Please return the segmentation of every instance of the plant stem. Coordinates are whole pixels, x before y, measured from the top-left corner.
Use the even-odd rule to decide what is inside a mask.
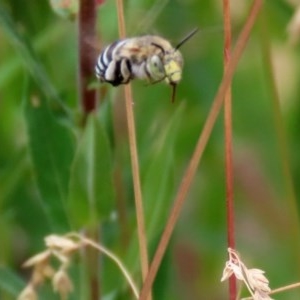
[[[300,287],[300,282],[296,282],[298,283],[295,283],[282,287],[275,289],[274,289],[268,294],[271,295],[279,293],[290,290],[295,289]],[[252,297],[248,297],[246,298],[241,299],[243,300],[251,300],[255,298]]]
[[[95,0],[80,0],[78,24],[78,36],[79,58],[78,84],[79,88],[79,97],[83,112],[83,126],[89,113],[90,113],[96,109],[96,90],[88,90],[88,80],[94,73],[94,65],[95,51],[88,43],[89,40],[95,40],[96,5]],[[99,265],[99,257],[96,252],[91,251],[87,256],[87,261],[89,273],[89,278],[90,294],[91,300],[100,300],[100,283],[99,274],[97,266]],[[89,230],[89,236],[97,239],[99,230],[94,228]]]
[[[145,230],[144,212],[142,198],[138,157],[136,141],[136,134],[134,117],[133,108],[133,101],[132,92],[130,84],[125,85],[125,99],[128,130],[131,161],[133,177],[134,192],[135,198],[136,212],[138,235],[139,246],[140,252],[140,257],[143,282],[147,275],[149,268],[146,233]],[[120,38],[126,38],[126,33],[124,16],[123,1],[121,0],[116,0],[118,12],[118,16],[119,32]],[[152,299],[151,293],[150,291],[147,299],[150,300]]]
[[[78,31],[79,63],[79,77],[78,75],[80,101],[85,117],[91,112],[95,110],[96,106],[96,93],[95,89],[88,90],[88,82],[94,73],[94,66],[95,62],[94,60],[96,55],[95,50],[89,45],[88,41],[94,41],[95,39],[96,6],[95,0],[81,0],[80,3],[79,15],[78,24]]]
[[[229,86],[225,94],[224,101],[224,117],[225,139],[225,151],[226,193],[226,203],[227,225],[227,247],[234,249],[235,247],[234,213],[233,181],[233,173],[232,150],[232,102],[231,87]],[[224,69],[225,71],[230,60],[231,52],[231,29],[230,6],[230,0],[223,0],[223,8],[224,30]],[[234,275],[229,278],[229,300],[235,300],[237,296],[237,290],[236,279]]]
[[[120,259],[112,252],[103,246],[97,243],[93,240],[85,237],[81,235],[76,232],[73,232],[68,234],[67,233],[66,237],[73,238],[73,237],[79,239],[84,245],[88,245],[95,249],[96,249],[104,254],[112,260],[118,267],[120,269],[131,288],[136,299],[138,299],[138,295],[139,293],[137,288],[130,274]]]

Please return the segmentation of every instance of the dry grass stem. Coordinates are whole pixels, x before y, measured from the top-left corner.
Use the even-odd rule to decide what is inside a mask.
[[[271,290],[269,294],[271,295],[290,290],[297,288],[299,288],[300,286],[300,282],[298,282],[293,284],[292,284],[279,288]],[[243,300],[251,300],[254,298],[252,297],[248,297],[246,298],[241,299]]]
[[[280,288],[274,289],[270,292],[270,294],[274,294],[289,290],[293,289],[298,288],[300,287],[300,282],[296,282],[298,283],[294,283]]]
[[[138,299],[139,293],[135,283],[134,282],[126,268],[123,264],[121,260],[114,254],[103,246],[94,242],[94,241],[83,237],[80,235],[76,233],[72,233],[67,236],[79,238],[85,245],[89,245],[94,248],[98,250],[102,253],[106,255],[108,257],[113,261],[114,261],[121,271],[126,279],[132,290],[136,298]]]
[[[145,280],[149,267],[146,235],[145,228],[144,213],[141,188],[139,166],[138,155],[136,141],[136,134],[134,117],[133,108],[133,100],[131,87],[130,83],[124,86],[125,92],[125,99],[128,130],[131,161],[133,177],[133,182],[135,199],[136,211],[137,224],[140,255],[142,274],[143,280]],[[124,16],[123,1],[121,0],[116,0],[117,7],[118,13],[118,18],[119,30],[120,38],[126,38],[126,33]],[[151,296],[149,293],[149,300],[151,300]]]

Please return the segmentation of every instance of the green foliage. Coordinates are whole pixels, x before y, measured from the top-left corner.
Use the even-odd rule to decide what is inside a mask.
[[[52,227],[55,232],[65,232],[70,229],[67,220],[66,207],[67,191],[70,174],[70,169],[74,154],[74,138],[70,129],[66,126],[57,122],[49,110],[46,100],[43,96],[35,95],[30,98],[27,96],[25,107],[25,114],[28,128],[29,146],[37,180],[38,187],[46,207],[46,210]]]
[[[182,103],[169,121],[163,126],[165,126],[150,147],[149,152],[150,156],[146,161],[145,174],[143,180],[143,196],[145,205],[146,219],[147,235],[150,240],[152,240],[154,236],[161,232],[167,219],[170,209],[172,197],[175,194],[173,173],[174,169],[174,154],[175,140],[178,133],[178,127],[180,126],[183,112],[183,106]]]
[[[114,194],[112,172],[112,160],[109,146],[109,142],[105,131],[96,116],[91,115],[86,126],[85,131],[79,139],[77,152],[76,152],[72,166],[69,190],[68,204],[69,214],[73,227],[77,230],[91,223],[95,225],[101,220],[108,218],[114,206]]]
[[[58,19],[46,1],[21,2],[4,0],[0,5],[0,123],[0,249],[0,299],[6,300],[15,299],[27,280],[21,265],[28,257],[43,249],[43,237],[51,233],[65,233],[71,230],[92,233],[107,247],[117,254],[128,268],[137,283],[141,281],[132,178],[122,87],[101,86],[101,95],[105,94],[96,112],[88,117],[84,125],[77,120],[84,119],[78,103],[76,22]],[[299,181],[299,75],[299,49],[287,44],[286,28],[295,10],[284,1],[266,1],[266,8],[262,15],[267,24],[264,39],[270,42],[280,98],[281,116],[274,112],[274,98],[263,45],[261,24],[257,25],[236,72],[233,84],[233,127],[237,248],[248,264],[265,270],[272,288],[297,281],[299,277],[298,226],[295,207],[289,202],[288,179],[283,167],[286,162],[292,166],[294,183]],[[204,123],[212,101],[222,77],[223,63],[222,6],[218,1],[132,1],[124,2],[128,35],[155,33],[168,38],[174,45],[197,25],[201,31],[181,48],[185,64],[175,103],[170,103],[170,88],[163,84],[147,86],[140,82],[132,82],[143,199],[150,256],[152,257],[163,230],[184,172]],[[221,116],[211,136],[193,186],[154,287],[155,299],[225,299],[226,285],[219,282],[227,253],[226,235],[224,171],[224,146],[223,121]],[[103,299],[134,299],[121,273],[109,259],[103,256],[93,265],[80,257],[74,258],[72,276],[77,288],[70,299],[87,299],[90,292],[90,268],[97,274]],[[98,32],[103,46],[115,40],[118,35],[115,1],[106,1],[98,10]],[[248,2],[232,7],[233,37],[234,42],[247,15]],[[278,132],[278,119],[288,138],[288,153],[282,158],[280,149],[284,142]],[[42,299],[58,299],[48,282],[41,291]],[[298,291],[282,294],[281,299],[299,299]],[[296,198],[299,198],[300,190],[296,183]]]
[[[25,285],[25,282],[20,279],[19,275],[18,277],[14,271],[8,268],[4,267],[0,267],[0,285],[2,292],[1,294],[4,300],[7,294],[8,298],[10,294],[12,300],[12,298],[17,298],[18,294]]]

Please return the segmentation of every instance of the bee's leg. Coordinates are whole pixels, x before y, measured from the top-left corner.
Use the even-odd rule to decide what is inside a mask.
[[[131,78],[131,68],[130,63],[127,59],[123,58],[122,59],[117,61],[113,60],[110,62],[105,72],[105,81],[110,82],[113,86],[117,86],[121,84],[125,84],[129,82]]]
[[[131,64],[129,60],[125,58],[124,57],[121,61],[120,66],[120,74],[122,77],[122,83],[126,84],[127,83],[132,79],[132,75]]]
[[[118,79],[116,76],[117,65],[116,61],[112,60],[108,65],[105,71],[104,77],[105,81],[109,82],[110,83],[115,86],[116,85],[120,84],[119,80]]]

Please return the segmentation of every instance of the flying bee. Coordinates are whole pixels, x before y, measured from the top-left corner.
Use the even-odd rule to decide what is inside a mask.
[[[135,78],[146,80],[151,84],[157,83],[163,80],[172,87],[172,102],[174,102],[177,84],[180,82],[182,75],[183,61],[183,57],[178,49],[198,31],[197,27],[174,48],[171,43],[162,37],[149,35],[119,40],[107,46],[99,56],[95,68],[96,76],[103,82],[107,82],[115,86],[128,83]]]

